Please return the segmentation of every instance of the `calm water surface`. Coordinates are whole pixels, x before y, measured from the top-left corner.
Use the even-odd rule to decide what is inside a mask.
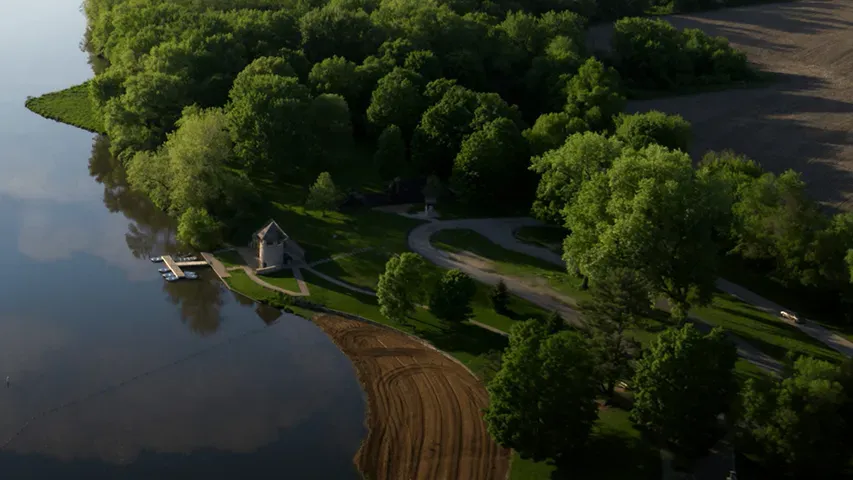
[[[174,226],[144,199],[126,190],[122,171],[115,168],[103,138],[38,117],[23,107],[27,95],[37,95],[86,80],[92,73],[78,45],[86,24],[77,0],[0,0],[0,273],[0,478],[20,479],[97,478],[312,478],[339,479],[358,478],[351,460],[363,435],[364,400],[351,365],[322,332],[307,320],[263,310],[225,290],[209,271],[200,282],[163,283],[147,256],[170,249]],[[12,379],[9,389],[1,384],[6,375]]]

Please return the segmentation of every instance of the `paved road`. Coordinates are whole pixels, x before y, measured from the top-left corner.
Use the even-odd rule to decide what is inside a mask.
[[[853,356],[853,342],[813,322],[807,322],[804,324],[798,324],[791,322],[791,324],[805,333],[846,356],[849,357]],[[778,315],[781,310],[793,311],[779,305],[752,292],[745,288],[724,279],[718,279],[716,286],[723,291],[757,307],[773,315]]]
[[[481,282],[494,286],[502,279],[510,292],[549,311],[558,311],[567,322],[580,326],[581,322],[577,311],[572,306],[576,303],[572,298],[553,293],[549,294],[543,293],[541,288],[535,288],[517,278],[490,271],[472,263],[468,258],[438,249],[431,245],[430,239],[433,234],[443,229],[469,229],[474,230],[501,245],[509,241],[506,232],[513,239],[512,231],[521,226],[540,224],[533,219],[482,219],[439,221],[422,224],[411,231],[408,238],[409,248],[438,266],[449,269],[458,269]],[[518,246],[536,248],[513,240]],[[525,254],[527,249],[512,248]]]
[[[576,326],[582,326],[580,315],[574,307],[577,303],[572,298],[554,293],[545,293],[542,288],[537,288],[516,277],[509,276],[485,269],[470,258],[437,249],[430,244],[430,237],[440,230],[451,229],[469,229],[477,232],[504,248],[522,253],[562,266],[565,264],[559,255],[547,249],[519,241],[513,234],[514,230],[524,226],[540,226],[545,224],[534,219],[525,217],[510,218],[464,219],[460,220],[436,221],[420,225],[410,232],[408,240],[410,249],[443,268],[456,268],[482,282],[492,285],[503,279],[510,292],[547,310],[559,312],[570,323]],[[775,374],[780,374],[783,366],[781,362],[767,355],[739,337],[731,336],[741,357],[763,369]],[[698,317],[691,316],[690,320],[701,329],[708,330],[712,327]]]

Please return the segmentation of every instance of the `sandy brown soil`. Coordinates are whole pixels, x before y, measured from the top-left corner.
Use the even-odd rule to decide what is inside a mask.
[[[356,466],[371,480],[464,479],[505,479],[508,468],[509,452],[495,444],[487,433],[481,411],[487,404],[487,394],[480,382],[463,367],[434,350],[402,334],[372,325],[335,316],[321,315],[313,319],[353,362],[367,394],[369,406],[368,427],[370,432],[355,457]]]
[[[631,103],[628,110],[639,111],[654,109],[683,115],[694,127],[694,146],[692,154],[698,159],[706,150],[730,148],[754,158],[770,171],[779,172],[791,168],[802,172],[812,195],[826,204],[853,211],[853,46],[853,0],[831,1],[799,1],[723,10],[698,14],[667,17],[678,28],[698,28],[710,34],[728,37],[733,45],[745,51],[751,60],[764,70],[779,73],[781,80],[768,88],[736,90]],[[591,29],[590,40],[596,48],[606,47],[609,39],[609,25]]]

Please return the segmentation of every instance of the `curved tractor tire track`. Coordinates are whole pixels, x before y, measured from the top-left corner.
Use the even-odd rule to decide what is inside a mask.
[[[487,406],[488,396],[480,382],[461,366],[440,353],[401,333],[349,319],[321,314],[313,319],[352,361],[368,397],[369,411],[367,422],[370,432],[356,455],[355,462],[360,471],[369,478],[376,480],[426,479],[505,479],[509,466],[509,450],[501,448],[490,438],[482,418],[482,409]]]

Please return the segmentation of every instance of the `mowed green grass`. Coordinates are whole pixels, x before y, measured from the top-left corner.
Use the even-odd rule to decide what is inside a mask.
[[[96,133],[104,133],[103,121],[95,115],[89,95],[88,82],[59,91],[50,93],[34,98],[28,98],[25,104],[28,109],[46,118],[54,120]]]
[[[298,283],[293,273],[292,269],[287,269],[268,275],[259,275],[259,278],[277,287],[293,292],[300,292]]]
[[[581,280],[568,274],[563,267],[517,252],[505,249],[476,232],[465,229],[441,230],[431,237],[431,245],[443,250],[457,253],[462,252],[470,252],[491,262],[495,271],[501,274],[527,279],[531,284],[539,284],[544,282],[554,290],[572,299],[574,304],[590,298],[589,292],[581,289]]]

